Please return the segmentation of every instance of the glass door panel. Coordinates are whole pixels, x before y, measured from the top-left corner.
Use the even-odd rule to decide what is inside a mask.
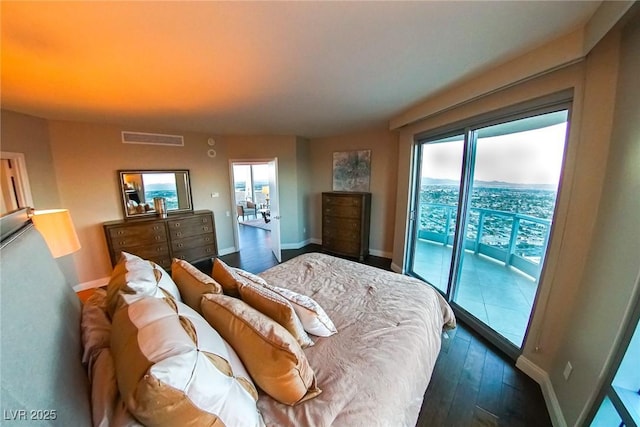
[[[565,144],[567,110],[503,123],[475,130],[475,142],[470,170],[471,176],[464,237],[460,258],[458,281],[452,292],[454,302],[519,348],[522,344],[536,292],[551,227]]]
[[[451,265],[453,240],[455,232],[458,207],[464,145],[464,134],[431,141],[420,145],[420,173],[417,184],[417,196],[412,255],[411,272],[447,294]]]

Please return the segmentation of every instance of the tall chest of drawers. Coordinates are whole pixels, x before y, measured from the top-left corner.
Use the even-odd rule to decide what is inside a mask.
[[[217,246],[213,214],[211,211],[203,210],[188,214],[176,215],[171,215],[167,218],[158,218],[129,221],[111,221],[103,224],[106,239],[112,264],[116,264],[122,251],[128,252],[154,262],[169,270],[173,258],[185,259],[190,262],[194,262],[217,256]]]
[[[322,246],[325,251],[347,256],[356,257],[362,260],[369,254],[369,242],[371,199],[371,193],[361,192],[323,192],[322,197]]]

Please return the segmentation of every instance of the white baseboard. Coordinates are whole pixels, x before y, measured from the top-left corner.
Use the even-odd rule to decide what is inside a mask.
[[[238,251],[239,250],[235,247],[227,247],[229,248],[225,248],[221,249],[218,251],[220,256],[227,255]]]
[[[390,268],[391,266],[391,270],[397,273],[403,274],[403,269],[401,267],[396,264],[392,262]]]
[[[284,250],[299,249],[311,243],[311,239],[308,239],[301,242],[281,244],[281,249]]]
[[[388,258],[392,258],[392,253],[389,252],[372,249],[370,249],[369,252],[371,255],[379,257]]]
[[[523,356],[519,356],[516,362],[516,367],[538,383],[540,385],[550,418],[554,427],[567,427],[566,421],[563,414],[548,373]]]
[[[309,243],[321,245],[322,244],[322,240],[319,238],[310,238],[309,241]]]
[[[105,286],[109,283],[110,277],[104,277],[102,278],[97,279],[90,281],[81,283],[77,285],[73,286],[73,290],[76,292],[82,291],[94,288],[98,288],[104,286]]]

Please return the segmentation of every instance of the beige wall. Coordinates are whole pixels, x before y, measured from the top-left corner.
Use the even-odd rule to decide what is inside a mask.
[[[566,321],[567,329],[550,371],[551,379],[569,426],[583,423],[585,414],[601,382],[601,377],[608,358],[615,349],[619,331],[623,328],[625,316],[639,291],[640,257],[640,123],[640,87],[637,82],[640,71],[640,17],[625,31],[622,41],[620,55],[620,64],[610,148],[606,170],[604,186],[589,252],[572,312]],[[568,382],[563,379],[562,372],[568,360],[575,368]]]
[[[321,213],[321,192],[332,190],[332,177],[333,151],[371,150],[371,173],[370,190],[372,194],[372,204],[370,242],[370,247],[372,255],[390,257],[393,246],[396,196],[395,192],[397,175],[397,138],[394,132],[384,129],[370,131],[328,138],[312,139],[309,146],[309,155],[311,159],[311,198],[309,219],[312,226],[311,235],[315,241],[321,241],[322,234]]]
[[[304,186],[298,184],[298,178],[306,173],[305,157],[297,153],[305,145],[294,137],[216,137],[216,158],[207,157],[207,139],[212,135],[167,131],[184,135],[186,144],[182,147],[168,147],[148,145],[122,144],[120,131],[132,129],[117,126],[59,121],[47,121],[3,110],[3,149],[25,153],[36,207],[64,207],[70,209],[83,248],[71,256],[77,282],[83,283],[106,277],[112,272],[101,224],[106,221],[123,218],[117,175],[119,169],[190,169],[194,209],[208,209],[214,212],[219,250],[229,252],[235,248],[232,218],[233,211],[229,173],[229,159],[278,158],[281,200],[284,215],[281,239],[284,245],[294,246],[305,239],[299,232],[305,227],[304,219],[299,218],[300,199],[307,197]],[[155,132],[165,132],[157,129],[134,129]],[[212,198],[211,193],[218,193],[220,197]]]
[[[60,200],[52,155],[49,142],[48,125],[46,120],[6,110],[1,110],[0,126],[1,136],[0,147],[2,151],[17,152],[24,154],[35,208],[42,209],[60,208]]]

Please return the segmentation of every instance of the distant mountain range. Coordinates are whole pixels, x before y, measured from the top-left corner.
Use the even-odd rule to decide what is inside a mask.
[[[501,181],[475,181],[474,183],[476,187],[495,188],[524,189],[547,190],[555,191],[557,187],[551,184],[528,184],[512,183]],[[423,177],[421,181],[421,185],[433,185],[454,186],[458,187],[460,185],[459,181],[447,179],[440,179]]]

